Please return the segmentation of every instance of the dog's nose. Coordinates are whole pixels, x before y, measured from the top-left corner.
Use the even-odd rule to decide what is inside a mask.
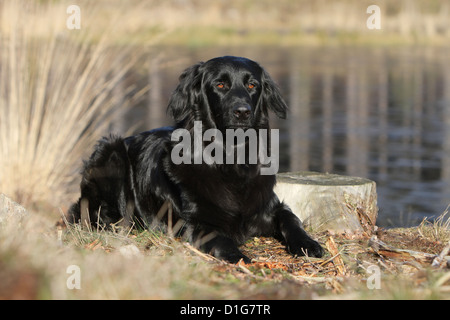
[[[251,113],[251,107],[248,105],[241,105],[234,108],[233,111],[235,117],[240,120],[244,120],[248,119]]]

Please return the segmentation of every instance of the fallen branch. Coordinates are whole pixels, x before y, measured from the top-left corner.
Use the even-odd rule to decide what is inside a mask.
[[[416,261],[425,264],[431,264],[436,255],[427,253],[409,250],[403,249],[399,249],[389,245],[380,240],[376,236],[372,236],[369,241],[369,245],[376,254],[390,258],[397,259],[404,261]]]
[[[438,268],[447,266],[450,267],[450,257],[448,256],[450,251],[450,240],[449,242],[444,248],[439,255],[434,258],[431,265],[434,267]]]
[[[187,242],[185,242],[183,243],[184,247],[185,247],[194,253],[198,255],[208,261],[221,261],[216,258],[208,254],[206,254],[197,249],[189,243]]]
[[[341,257],[340,253],[334,240],[332,236],[330,236],[327,240],[325,244],[328,250],[331,254],[333,256],[332,260],[337,272],[337,275],[345,275],[346,271],[346,269],[343,261]]]
[[[243,272],[248,275],[256,279],[260,279],[265,280],[265,277],[262,277],[257,275],[253,273],[247,268],[246,268],[245,264],[242,259],[237,263],[238,268]]]

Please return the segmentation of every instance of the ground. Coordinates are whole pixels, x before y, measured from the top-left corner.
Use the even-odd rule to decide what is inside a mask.
[[[374,234],[361,236],[310,232],[326,249],[323,258],[294,257],[287,253],[283,245],[273,238],[251,238],[240,249],[253,260],[251,264],[229,264],[199,251],[190,244],[158,232],[130,230],[118,231],[84,230],[79,225],[63,227],[43,223],[37,214],[23,222],[4,224],[0,231],[0,298],[53,299],[450,299],[450,269],[445,260],[435,267],[431,265],[435,257],[445,250],[450,240],[449,221],[425,222],[415,228],[378,229]],[[80,270],[79,289],[70,288],[73,266]]]
[[[441,253],[449,239],[449,227],[425,222],[414,228],[378,229],[373,236],[341,235],[326,233],[314,235],[326,249],[326,255],[322,258],[294,257],[287,252],[282,244],[273,238],[256,237],[249,240],[240,249],[253,260],[251,264],[230,264],[216,259],[197,250],[187,243],[183,243],[180,239],[172,239],[160,234],[146,232],[133,234],[129,237],[134,239],[134,244],[143,254],[163,256],[176,255],[182,251],[185,261],[202,261],[210,271],[207,279],[196,279],[203,285],[209,286],[210,293],[213,298],[256,299],[287,299],[336,298],[344,296],[350,298],[450,298],[450,283],[448,266],[444,265],[439,268],[431,268],[431,261],[421,256],[428,254],[437,255]],[[372,274],[368,271],[372,265],[380,269],[379,278],[380,290],[372,290],[367,282]],[[410,256],[408,252],[388,252],[379,248],[375,250],[372,242],[374,238],[397,249],[413,251],[414,257]],[[87,244],[87,249],[101,248],[100,240]]]

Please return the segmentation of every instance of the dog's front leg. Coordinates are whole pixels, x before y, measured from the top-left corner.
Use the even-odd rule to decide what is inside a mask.
[[[238,263],[241,259],[245,263],[250,263],[251,259],[246,256],[239,250],[237,245],[232,239],[222,235],[220,235],[213,231],[209,232],[201,231],[197,230],[192,233],[191,238],[191,242],[198,248],[204,252],[210,254],[219,259],[225,260],[231,263]]]
[[[300,220],[287,206],[280,202],[280,206],[276,209],[275,216],[277,228],[276,238],[285,243],[289,252],[295,255],[302,256],[306,255],[314,257],[321,257],[323,254],[323,250],[319,243],[312,239],[304,230]]]

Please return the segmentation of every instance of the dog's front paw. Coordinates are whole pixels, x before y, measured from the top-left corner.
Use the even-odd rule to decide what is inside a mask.
[[[324,251],[320,244],[316,241],[310,238],[305,238],[307,239],[302,239],[302,241],[298,241],[294,244],[288,245],[288,250],[291,254],[299,256],[304,256],[315,257],[319,258],[323,256]]]
[[[227,243],[228,241],[219,242],[220,239],[216,239],[216,245],[210,250],[205,251],[208,252],[218,259],[224,260],[230,263],[235,264],[242,260],[243,262],[247,264],[251,263],[251,259],[242,253],[235,245],[231,243]]]
[[[217,258],[228,262],[232,264],[236,264],[240,262],[241,261],[246,264],[250,264],[252,260],[245,255],[240,252],[224,252],[218,253],[217,251],[211,254]]]
[[[242,259],[242,262],[246,264],[250,264],[252,260],[243,254],[231,254],[229,255],[222,258],[222,259],[227,261],[233,264],[239,263]]]

